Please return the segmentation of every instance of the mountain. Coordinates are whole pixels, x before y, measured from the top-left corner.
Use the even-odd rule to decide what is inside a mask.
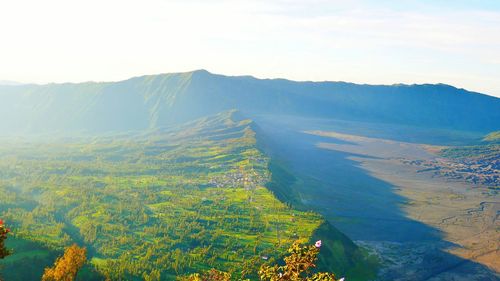
[[[342,82],[299,82],[280,79],[259,79],[248,76],[224,76],[200,71],[144,76],[117,82],[96,82],[37,85],[0,85],[0,193],[6,195],[0,203],[0,215],[11,223],[16,237],[12,240],[14,250],[24,254],[4,265],[12,280],[32,280],[23,274],[40,274],[44,267],[53,262],[55,253],[68,243],[77,242],[88,247],[91,264],[87,270],[90,274],[96,270],[114,280],[124,276],[133,279],[160,269],[163,279],[172,280],[175,275],[191,273],[214,267],[229,271],[258,266],[262,262],[279,258],[293,240],[324,241],[318,266],[352,280],[373,280],[380,261],[384,271],[382,280],[392,280],[397,276],[412,280],[449,270],[449,265],[465,263],[444,251],[445,242],[434,227],[406,215],[411,202],[397,191],[400,185],[378,177],[357,160],[367,161],[369,155],[323,148],[337,144],[358,148],[357,133],[385,138],[369,149],[394,151],[386,160],[400,159],[399,149],[415,146],[389,141],[394,138],[426,139],[441,139],[442,130],[449,135],[445,139],[463,138],[481,143],[483,136],[500,129],[500,99],[446,85],[360,85]],[[390,258],[404,256],[404,260],[423,260],[407,270],[400,268],[385,270]],[[351,134],[347,140],[305,134],[310,130]],[[463,155],[470,150],[450,150],[446,158]],[[496,150],[484,150],[483,156],[498,155]],[[11,138],[7,136],[33,136],[52,138]],[[439,267],[428,269],[437,259]],[[469,272],[487,272],[480,267]],[[484,140],[497,139],[492,133]],[[440,145],[451,145],[444,140]],[[27,267],[31,270],[14,270]]]
[[[432,85],[363,85],[341,82],[298,82],[281,79],[258,79],[248,76],[226,76],[213,74],[203,70],[193,72],[165,74],[136,77],[124,81],[99,83],[95,82],[36,85],[0,86],[0,135],[71,133],[92,133],[121,132],[158,128],[191,120],[231,109],[237,109],[249,117],[262,114],[277,114],[385,123],[402,124],[422,127],[474,131],[485,133],[500,129],[500,99],[442,84]]]

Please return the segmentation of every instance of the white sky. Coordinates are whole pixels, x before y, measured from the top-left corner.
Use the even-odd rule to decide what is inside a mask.
[[[120,80],[138,75],[206,69],[212,72],[230,75],[253,75],[260,78],[280,77],[297,80],[326,80],[376,84],[411,83],[444,83],[500,97],[500,1],[434,0],[380,0],[376,1],[362,0],[341,1],[337,0],[256,0],[252,1],[224,0],[144,0],[140,1],[120,0],[0,0],[0,80],[41,83]]]

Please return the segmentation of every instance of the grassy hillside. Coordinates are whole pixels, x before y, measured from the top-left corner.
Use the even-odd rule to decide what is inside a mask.
[[[496,132],[492,132],[485,136],[483,139],[484,142],[496,143],[500,143],[500,131],[494,131]]]
[[[82,132],[91,133],[124,132],[134,130],[156,129],[164,126],[187,121],[235,108],[250,116],[261,114],[287,114],[291,115],[391,123],[437,128],[486,132],[499,130],[500,108],[500,99],[444,85],[395,85],[389,86],[359,85],[341,82],[296,82],[282,79],[264,80],[246,76],[232,77],[217,75],[202,70],[193,72],[144,76],[118,82],[96,83],[0,86],[0,135],[72,133]]]
[[[5,141],[0,148],[0,214],[12,227],[16,237],[9,241],[16,252],[2,262],[5,280],[28,279],[52,261],[54,251],[60,251],[63,246],[76,242],[88,248],[92,266],[84,270],[82,280],[101,280],[103,275],[115,278],[122,276],[129,280],[142,280],[143,275],[159,269],[164,280],[171,280],[176,275],[200,271],[213,267],[235,272],[234,276],[241,276],[241,272],[253,272],[262,262],[279,258],[294,240],[309,241],[315,235],[336,245],[331,254],[342,263],[325,264],[325,268],[334,269],[353,276],[354,280],[365,280],[374,273],[375,264],[365,262],[365,258],[351,241],[334,231],[315,234],[324,227],[323,219],[315,213],[296,210],[279,201],[265,186],[272,178],[269,169],[269,159],[257,149],[255,133],[252,129],[252,122],[229,112],[170,129],[140,135],[77,139],[49,143],[14,141]],[[362,276],[348,271],[364,264],[366,269]],[[28,264],[34,269],[29,272],[18,269]],[[37,243],[27,251],[26,243]]]

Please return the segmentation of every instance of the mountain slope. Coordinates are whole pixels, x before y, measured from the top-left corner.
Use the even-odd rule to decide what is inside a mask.
[[[494,131],[496,132],[492,132],[484,137],[483,140],[483,142],[492,143],[500,143],[500,131]]]
[[[319,214],[293,209],[278,200],[264,185],[270,180],[269,158],[257,148],[256,134],[252,128],[252,122],[233,112],[225,112],[166,130],[126,137],[114,136],[66,141],[36,142],[2,142],[0,149],[0,216],[8,221],[16,235],[13,255],[3,263],[7,280],[29,280],[26,274],[33,274],[18,269],[30,265],[39,276],[50,260],[34,257],[51,255],[51,250],[58,250],[63,246],[76,242],[88,248],[91,262],[101,274],[113,279],[140,280],[143,274],[158,270],[164,280],[174,280],[174,276],[200,271],[214,267],[240,275],[242,270],[255,273],[263,262],[281,257],[292,242],[299,239],[304,243],[314,238],[324,240],[336,262],[322,265],[325,269],[349,276],[351,280],[368,280],[375,275],[375,263],[365,260],[366,256],[354,243],[323,220]],[[369,269],[361,274],[351,270],[360,267]],[[20,248],[34,242],[38,243],[29,250]],[[103,280],[95,275],[84,280]]]
[[[397,85],[387,86],[359,85],[341,82],[296,82],[282,79],[262,80],[247,76],[233,77],[212,74],[203,70],[192,72],[144,76],[118,82],[96,83],[0,86],[0,135],[70,133],[80,132],[101,133],[105,132],[153,129],[190,120],[231,109],[237,109],[249,116],[260,114],[286,114],[291,115],[391,123],[426,127],[487,132],[500,129],[500,99],[444,85]]]

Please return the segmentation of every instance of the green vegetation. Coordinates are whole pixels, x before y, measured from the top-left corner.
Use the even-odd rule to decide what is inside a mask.
[[[486,161],[498,158],[500,154],[500,135],[500,131],[494,131],[484,136],[482,140],[483,144],[474,145],[468,146],[457,146],[444,149],[439,153],[444,157],[455,159],[463,160],[472,159],[480,160],[482,159]]]
[[[10,229],[5,226],[3,220],[0,219],[0,259],[3,259],[12,253],[5,247],[5,240],[7,239],[7,235],[10,233]]]
[[[271,179],[266,186],[272,191],[277,198],[283,202],[286,202],[292,205],[296,208],[303,209],[299,196],[295,190],[291,187],[296,183],[297,179],[282,166],[275,161],[271,160],[269,165],[269,169],[271,173]]]
[[[12,262],[6,261],[5,266],[13,268],[36,262],[42,269],[54,261],[54,253],[75,242],[84,245],[88,250],[91,267],[83,268],[79,275],[80,280],[103,280],[99,275],[115,279],[139,280],[161,276],[162,280],[172,279],[176,275],[202,271],[212,268],[220,268],[232,274],[234,278],[252,277],[263,262],[278,259],[296,239],[306,243],[324,222],[316,213],[295,210],[280,201],[264,186],[271,177],[268,170],[269,159],[256,148],[256,137],[249,120],[238,119],[234,113],[227,113],[168,130],[143,135],[44,143],[6,142],[0,147],[0,215],[11,222],[18,244],[37,242],[37,246],[28,256],[16,259],[16,255],[23,255],[22,251],[16,251]]]
[[[336,279],[334,273],[322,272],[311,273],[316,266],[317,257],[319,253],[319,250],[322,245],[322,241],[318,240],[314,245],[306,246],[302,246],[297,242],[292,245],[288,250],[289,255],[284,258],[284,265],[263,265],[259,271],[259,276],[261,280],[277,281],[280,280],[299,281],[303,280],[306,281],[335,281]]]
[[[499,143],[500,143],[500,131],[494,131],[496,132],[492,132],[485,136],[483,139],[484,142]]]
[[[11,255],[0,261],[0,277],[4,278],[4,280],[39,280],[43,274],[44,267],[51,265],[57,257],[58,253],[56,251],[52,251],[43,246],[38,243],[23,239],[17,238],[11,234],[5,243],[9,249],[13,249],[13,253]]]
[[[230,77],[201,71],[144,76],[117,82],[94,83],[0,86],[0,135],[60,134],[73,136],[78,133],[99,133],[137,131],[160,128],[166,125],[177,124],[232,109],[238,109],[252,117],[258,114],[272,114],[358,121],[407,125],[430,129],[451,129],[461,131],[487,132],[500,129],[498,123],[500,119],[500,99],[475,93],[445,85],[359,85],[341,82],[298,82],[279,79],[273,80],[248,77]]]
[[[379,261],[377,257],[367,253],[365,249],[361,248],[356,245],[345,235],[328,223],[326,221],[314,231],[311,241],[322,239],[322,244],[321,251],[318,256],[318,260],[316,264],[318,270],[332,272],[343,275],[350,280],[376,280],[376,270],[379,266]]]
[[[259,271],[259,279],[269,281],[335,281],[336,279],[334,273],[324,272],[315,272],[316,264],[320,250],[322,246],[322,241],[318,240],[314,245],[304,246],[298,242],[294,242],[288,250],[288,255],[284,259],[283,265],[273,264],[275,265],[267,264],[262,265]],[[220,270],[212,269],[202,274],[196,273],[180,279],[182,281],[213,281],[217,280],[222,281],[227,281],[231,280],[231,274]],[[339,281],[343,281],[345,279],[340,277]]]
[[[379,265],[379,261],[375,256],[371,256],[363,249],[357,246],[345,235],[336,229],[328,222],[323,222],[314,232],[311,240],[323,240],[322,250],[319,255],[319,259],[316,265],[319,270],[335,272],[349,277],[349,280],[374,280],[376,277],[376,269]],[[269,167],[272,174],[271,181],[266,185],[279,199],[290,204],[296,209],[305,211],[308,208],[300,201],[300,196],[293,186],[297,184],[297,180],[293,175],[274,160],[271,160]],[[306,185],[310,188],[314,186],[311,182]]]
[[[55,261],[53,267],[47,267],[44,271],[44,273],[42,277],[42,281],[74,281],[79,271],[86,262],[86,249],[74,244],[66,248],[64,254]]]
[[[230,281],[231,279],[231,274],[223,271],[220,271],[215,269],[211,269],[201,274],[199,273],[195,273],[188,276],[182,276],[178,277],[178,280],[183,281]]]

